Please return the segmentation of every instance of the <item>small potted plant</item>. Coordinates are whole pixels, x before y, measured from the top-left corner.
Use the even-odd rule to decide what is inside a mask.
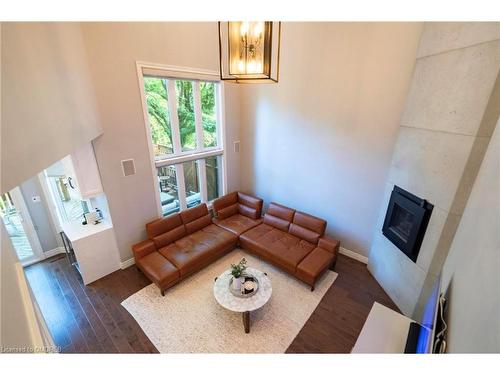
[[[246,264],[247,262],[245,258],[242,258],[239,263],[235,264],[231,264],[231,274],[233,277],[233,288],[236,290],[241,290],[242,280],[242,276],[247,267]]]

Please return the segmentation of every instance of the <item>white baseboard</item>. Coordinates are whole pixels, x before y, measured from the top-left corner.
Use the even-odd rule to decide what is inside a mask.
[[[339,253],[356,260],[366,264],[368,263],[368,259],[367,257],[360,254],[351,250],[341,247],[340,246]]]
[[[132,256],[132,258],[129,258],[129,259],[122,262],[120,262],[120,267],[121,269],[125,269],[135,264],[135,260]]]
[[[53,249],[52,249],[43,253],[44,257],[47,258],[54,256],[58,254],[64,254],[65,252],[65,251],[64,247],[58,247]]]

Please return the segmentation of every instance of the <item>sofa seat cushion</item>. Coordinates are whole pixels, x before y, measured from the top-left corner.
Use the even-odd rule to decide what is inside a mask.
[[[160,286],[160,288],[165,287],[175,282],[180,276],[178,269],[167,259],[158,252],[156,251],[144,256],[137,260],[137,264],[142,271],[156,284]]]
[[[260,256],[284,268],[290,272],[295,274],[297,264],[313,250],[315,246],[293,235],[263,223],[243,233],[240,237],[240,242],[243,247],[258,254]]]
[[[179,269],[180,275],[181,277],[197,270],[199,265],[203,263],[212,256],[211,249],[206,245],[202,243],[197,243],[188,237],[184,237],[183,239],[160,249],[159,252]]]
[[[284,232],[279,231],[273,227],[264,223],[263,223],[243,233],[240,237],[240,242],[241,246],[251,251],[264,258],[268,258],[272,257],[272,253],[269,252],[269,248],[268,243],[270,238],[278,239],[280,232],[284,235]],[[267,240],[263,239],[266,238]]]
[[[271,226],[264,223],[262,223],[252,228],[245,232],[240,236],[240,240],[243,239],[254,240],[254,241],[260,238],[267,233],[273,230],[275,228]]]
[[[237,213],[223,220],[217,219],[213,219],[213,221],[216,225],[229,231],[238,236],[250,229],[258,225],[262,222],[262,219],[252,219],[246,216]]]
[[[218,250],[226,250],[228,247],[237,245],[238,236],[214,224],[210,224],[202,229],[190,235],[190,238],[201,243],[203,243]]]
[[[160,249],[159,252],[174,264],[179,269],[181,277],[196,271],[212,259],[216,258],[220,254],[224,251],[235,246],[237,241],[237,236],[214,225],[210,225],[179,240],[174,243]]]
[[[316,281],[319,276],[328,268],[332,262],[334,258],[334,254],[328,251],[318,247],[316,247],[313,251],[308,254],[297,266],[295,276],[308,284],[312,286]]]
[[[265,234],[270,232],[274,230],[273,227],[263,223],[262,223],[252,228],[247,231],[242,233],[239,238],[240,243],[242,247],[255,253],[260,256],[265,258],[270,256],[265,246],[262,245],[260,240]]]
[[[283,238],[271,244],[271,251],[276,259],[279,259],[281,265],[291,273],[295,273],[297,266],[315,247],[315,246],[308,242],[287,233]]]
[[[240,237],[240,245],[245,249],[249,251],[266,260],[268,260],[272,262],[275,262],[273,253],[270,251],[269,247],[258,242],[252,239],[251,239]]]

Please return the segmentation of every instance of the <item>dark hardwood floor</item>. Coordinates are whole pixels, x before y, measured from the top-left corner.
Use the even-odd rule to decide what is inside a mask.
[[[133,318],[120,304],[125,299],[150,283],[134,266],[113,273],[87,286],[83,285],[81,278],[69,264],[62,254],[26,268],[26,275],[40,307],[56,345],[61,347],[62,353],[157,353],[156,349]],[[344,256],[340,255],[337,262],[336,271],[339,276],[288,349],[286,353],[350,353],[374,300],[398,311],[394,304],[366,269],[366,265]]]
[[[366,265],[346,256],[340,255],[334,271],[339,275],[325,295],[314,312],[289,347],[286,353],[350,353],[374,302],[376,301],[396,311],[401,312],[369,272]]]

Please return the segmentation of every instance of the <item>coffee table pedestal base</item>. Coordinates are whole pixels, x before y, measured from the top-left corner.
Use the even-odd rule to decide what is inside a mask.
[[[250,312],[248,311],[242,313],[243,326],[244,326],[245,333],[249,333],[250,331]]]

